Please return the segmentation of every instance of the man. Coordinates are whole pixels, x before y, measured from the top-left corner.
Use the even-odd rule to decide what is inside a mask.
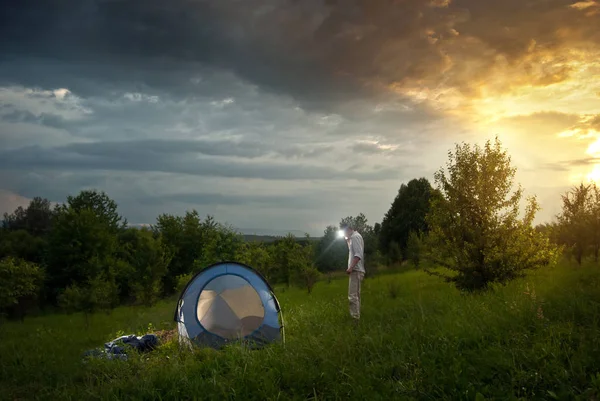
[[[349,283],[348,294],[350,315],[358,323],[360,316],[361,284],[365,274],[364,261],[364,243],[363,238],[360,233],[354,230],[354,227],[348,224],[342,224],[341,228],[344,232],[345,237],[347,242],[349,251],[348,266],[346,272],[349,276]]]

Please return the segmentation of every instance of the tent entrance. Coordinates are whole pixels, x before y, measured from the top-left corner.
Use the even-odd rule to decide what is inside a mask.
[[[201,292],[197,303],[197,318],[199,322],[208,332],[230,340],[248,336],[261,327],[265,314],[264,306],[258,293],[248,281],[237,275],[226,274],[217,277],[208,282]]]

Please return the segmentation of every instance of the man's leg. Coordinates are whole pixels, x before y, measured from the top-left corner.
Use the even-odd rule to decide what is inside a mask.
[[[360,294],[362,277],[363,273],[355,271],[350,274],[349,281],[348,297],[349,301],[349,309],[351,317],[355,319],[360,319]]]

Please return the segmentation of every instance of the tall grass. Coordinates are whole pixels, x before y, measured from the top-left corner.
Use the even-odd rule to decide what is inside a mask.
[[[249,351],[235,346],[221,351],[201,349],[194,352],[179,351],[175,343],[167,344],[151,354],[136,356],[127,361],[93,361],[81,363],[81,353],[111,339],[121,332],[146,333],[149,322],[157,329],[174,327],[171,321],[175,301],[165,301],[152,308],[119,308],[110,315],[94,314],[87,329],[83,316],[47,316],[3,325],[0,329],[0,399],[118,400],[233,399],[253,400],[362,399],[374,400],[409,399],[429,400],[534,399],[594,399],[600,392],[600,270],[593,267],[582,269],[560,267],[550,271],[541,272],[483,295],[463,295],[446,283],[417,271],[382,275],[364,281],[362,318],[359,328],[352,328],[347,309],[347,278],[318,283],[310,296],[303,290],[292,289],[277,293],[285,313],[287,342],[258,351]]]

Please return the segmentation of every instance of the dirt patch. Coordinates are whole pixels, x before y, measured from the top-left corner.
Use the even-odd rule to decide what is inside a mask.
[[[175,329],[171,329],[173,330],[164,330],[158,331],[154,333],[158,338],[160,342],[160,344],[164,344],[172,341],[176,339],[177,334],[177,330]]]

